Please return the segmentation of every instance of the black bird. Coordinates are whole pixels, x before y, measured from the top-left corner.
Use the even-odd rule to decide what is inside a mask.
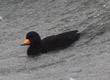
[[[24,45],[30,45],[27,51],[27,55],[30,56],[35,56],[40,54],[41,53],[48,53],[46,52],[55,50],[62,49],[66,48],[74,42],[78,40],[80,37],[80,33],[76,33],[79,31],[75,30],[74,31],[64,32],[66,33],[61,33],[57,35],[53,35],[45,38],[41,40],[41,39],[38,33],[37,33],[33,31],[32,31],[28,33],[27,32],[26,39],[24,42],[25,43],[21,45],[23,46]]]

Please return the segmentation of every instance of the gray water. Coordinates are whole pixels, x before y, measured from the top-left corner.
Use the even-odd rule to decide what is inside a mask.
[[[110,80],[110,0],[0,0],[0,80]],[[66,49],[62,50],[49,52],[48,54],[44,54],[38,57],[32,58],[28,58],[26,54],[27,47],[25,47],[19,46],[24,42],[25,36],[29,31],[33,31],[33,30],[39,33],[42,39],[43,38],[52,35],[57,34],[68,31],[75,30],[80,30],[78,31],[82,33],[80,40]]]

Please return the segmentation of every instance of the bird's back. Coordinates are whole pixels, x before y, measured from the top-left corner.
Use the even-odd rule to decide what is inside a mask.
[[[80,33],[76,33],[79,31],[76,30],[74,31],[72,31],[63,33],[56,35],[54,35],[44,38],[41,42],[42,51],[46,52],[58,49],[62,49],[67,47],[71,44],[79,39],[80,35]]]

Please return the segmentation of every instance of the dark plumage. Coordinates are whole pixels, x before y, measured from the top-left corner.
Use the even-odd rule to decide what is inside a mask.
[[[53,35],[45,38],[41,40],[41,39],[38,33],[37,33],[33,31],[29,32],[26,36],[26,40],[23,45],[30,45],[30,46],[27,51],[27,55],[29,56],[33,56],[38,55],[41,53],[47,53],[48,51],[59,50],[57,49],[62,49],[66,48],[74,42],[78,40],[80,37],[80,33],[76,33],[78,32],[76,29],[75,31],[71,31],[63,33],[57,35]]]

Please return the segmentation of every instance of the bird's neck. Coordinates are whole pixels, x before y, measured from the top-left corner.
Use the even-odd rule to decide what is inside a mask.
[[[29,56],[33,56],[41,54],[40,53],[40,46],[38,46],[30,45],[30,46],[27,51],[27,55]]]

